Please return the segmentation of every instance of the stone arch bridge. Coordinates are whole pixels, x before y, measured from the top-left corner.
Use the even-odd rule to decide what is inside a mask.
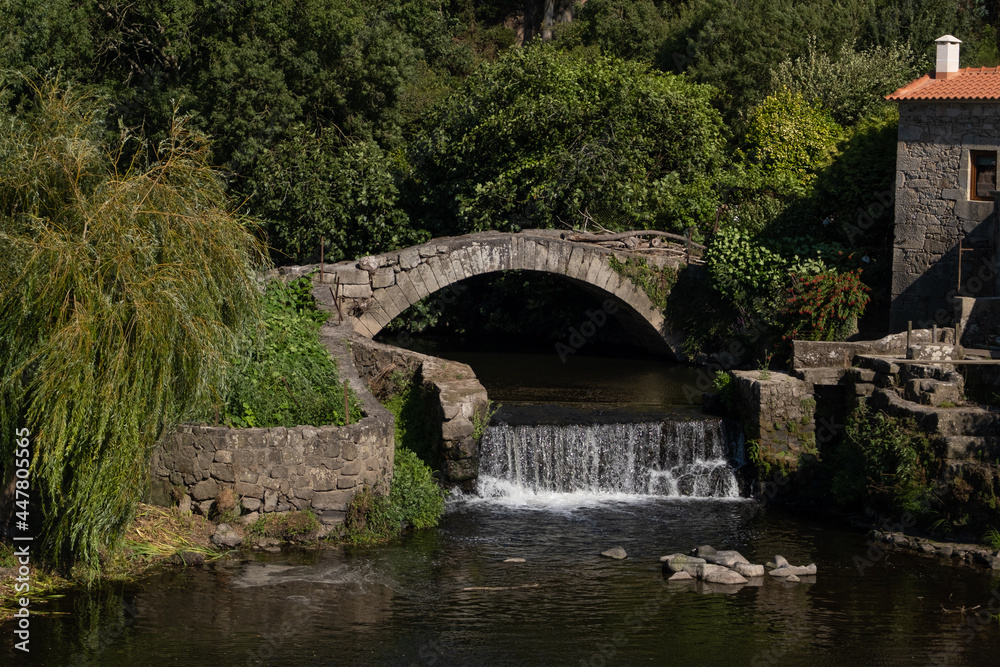
[[[685,261],[684,254],[676,251],[671,255],[646,251],[613,249],[586,242],[567,240],[572,233],[549,230],[532,230],[517,233],[485,232],[455,237],[438,238],[419,246],[335,264],[302,266],[283,270],[287,273],[301,274],[321,269],[313,278],[317,283],[314,293],[319,301],[360,335],[372,338],[395,317],[417,302],[467,278],[503,271],[518,270],[555,274],[580,287],[611,307],[606,309],[631,335],[636,346],[664,356],[680,358],[681,336],[668,329],[662,310],[654,304],[644,290],[611,268],[609,258],[614,254],[623,262],[630,256],[641,256],[653,263],[677,266]],[[586,321],[586,314],[581,313],[581,323]],[[659,260],[650,256],[660,254]]]

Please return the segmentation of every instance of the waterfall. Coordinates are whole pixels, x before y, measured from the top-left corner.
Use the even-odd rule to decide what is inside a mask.
[[[480,491],[483,495],[503,495],[511,489],[532,493],[574,493],[726,498],[739,498],[739,487],[729,460],[742,458],[742,438],[739,430],[719,419],[688,421],[657,421],[630,423],[553,425],[513,425],[502,423],[488,427],[481,444]]]

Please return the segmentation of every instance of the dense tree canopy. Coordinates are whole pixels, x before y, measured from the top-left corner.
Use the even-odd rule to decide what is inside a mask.
[[[658,73],[638,63],[601,56],[574,56],[540,45],[508,53],[495,63],[481,67],[441,106],[429,132],[413,151],[414,187],[421,199],[423,221],[435,232],[571,225],[591,217],[610,227],[658,227],[679,230],[706,222],[714,213],[716,202],[712,184],[724,158],[725,132],[719,113],[711,106],[712,90],[677,77]]]

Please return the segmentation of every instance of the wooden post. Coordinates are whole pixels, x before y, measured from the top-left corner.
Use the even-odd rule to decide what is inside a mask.
[[[690,265],[691,251],[691,243],[692,229],[688,228],[685,234],[686,238],[686,242],[685,259],[686,265]]]
[[[958,268],[957,287],[956,294],[961,294],[962,284],[962,265],[963,243],[963,239],[960,239],[959,243],[958,256]]]
[[[345,417],[345,425],[350,425],[350,410],[349,393],[348,382],[346,379],[344,382],[344,395]]]
[[[324,283],[323,282],[324,271],[325,247],[325,240],[324,236],[321,236],[321,246],[320,250],[321,254],[320,263],[320,284]]]
[[[932,326],[932,338],[931,343],[935,345],[938,341],[937,340],[938,336],[937,325],[935,322]]]
[[[906,352],[904,355],[904,357],[908,355],[911,343],[912,329],[912,320],[910,320],[907,325],[906,348]]]

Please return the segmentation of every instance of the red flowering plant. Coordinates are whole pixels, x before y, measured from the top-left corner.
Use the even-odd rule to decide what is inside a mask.
[[[792,287],[787,290],[780,317],[785,332],[783,336],[784,340],[842,340],[855,331],[857,319],[863,312],[869,300],[869,288],[861,283],[861,269],[842,273],[826,270],[814,275],[794,275]]]

